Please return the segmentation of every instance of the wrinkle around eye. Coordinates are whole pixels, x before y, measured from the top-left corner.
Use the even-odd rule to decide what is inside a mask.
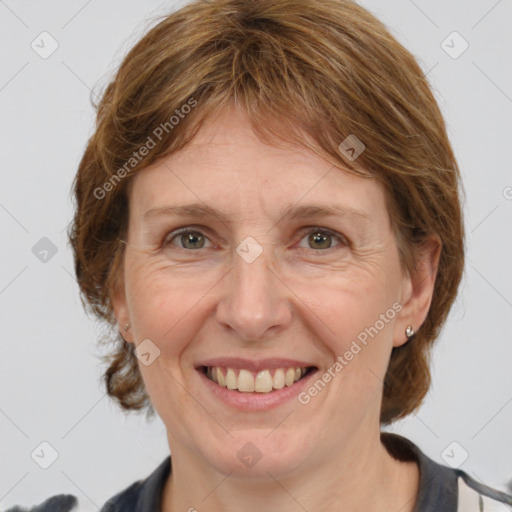
[[[190,224],[177,226],[172,229],[149,230],[144,232],[146,245],[137,247],[137,250],[150,256],[166,255],[167,258],[176,258],[176,261],[187,261],[193,263],[195,260],[217,259],[225,254],[224,249],[227,243],[223,237],[211,232],[207,226]],[[375,249],[375,245],[383,241],[365,232],[361,233],[356,231],[349,233],[350,237],[346,237],[346,233],[336,228],[324,226],[317,224],[314,224],[297,229],[293,237],[294,241],[290,243],[289,247],[285,245],[285,250],[291,249],[290,257],[318,260],[335,260],[337,256],[343,259],[348,252],[355,257],[364,259],[367,252]],[[309,247],[308,237],[315,233],[322,233],[331,237],[331,247]],[[189,233],[205,238],[204,247],[180,247],[181,241],[180,237]],[[272,242],[272,247],[279,242]],[[262,243],[265,247],[268,244]]]
[[[388,259],[389,248],[384,240],[376,242],[352,250],[345,246],[341,254],[337,251],[330,257],[312,257],[303,256],[294,251],[283,257],[281,261],[282,266],[281,271],[290,272],[297,272],[305,277],[318,278],[318,272],[330,274],[335,273],[344,279],[357,280],[363,275],[379,276],[386,265],[384,261]],[[139,282],[153,286],[160,282],[162,286],[168,286],[168,280],[171,274],[173,278],[189,280],[193,276],[197,275],[198,269],[205,272],[202,277],[208,281],[221,279],[223,274],[229,273],[233,266],[234,260],[224,254],[219,258],[201,256],[184,258],[171,258],[165,254],[165,250],[152,248],[150,251],[146,248],[133,259],[133,265],[130,271],[135,273]],[[236,253],[231,255],[236,258]],[[190,251],[191,255],[196,251]],[[289,274],[290,276],[299,274]]]

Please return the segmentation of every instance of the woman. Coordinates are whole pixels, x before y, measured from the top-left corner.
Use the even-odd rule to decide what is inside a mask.
[[[124,409],[157,412],[166,425],[170,456],[148,477],[113,495],[101,511],[288,510],[457,511],[506,510],[512,498],[481,484],[462,471],[437,464],[405,437],[380,432],[382,427],[417,410],[429,388],[428,353],[454,301],[464,266],[464,232],[459,193],[459,172],[440,112],[419,65],[374,17],[356,4],[345,0],[296,0],[270,1],[214,0],[194,2],[163,19],[130,51],[99,104],[96,131],[90,139],[75,180],[76,214],[70,235],[79,287],[92,312],[119,329],[119,342],[104,376],[108,392]],[[48,509],[71,496],[57,496],[40,509]]]

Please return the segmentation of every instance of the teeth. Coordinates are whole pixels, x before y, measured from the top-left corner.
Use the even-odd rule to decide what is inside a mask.
[[[275,369],[273,376],[270,369],[265,370],[255,373],[241,368],[238,373],[232,368],[212,367],[208,367],[206,373],[207,377],[221,386],[231,390],[237,390],[241,392],[249,392],[268,393],[274,390],[278,390],[292,385],[303,377],[307,370],[306,368],[292,367]]]
[[[255,389],[255,383],[253,375],[248,371],[243,369],[239,371],[238,382],[238,390],[244,392],[253,392]]]
[[[233,369],[228,367],[225,382],[226,380],[226,385],[227,389],[231,389],[232,390],[237,389],[237,377]]]
[[[217,382],[220,386],[224,387],[226,386],[225,382],[225,378],[223,373],[221,369],[217,367],[216,369],[217,381]]]
[[[273,378],[273,382],[272,384],[274,389],[282,389],[285,385],[285,374],[283,369],[277,369],[274,374]]]
[[[294,383],[295,377],[295,372],[294,368],[288,368],[285,375],[285,382],[286,386],[290,386]]]
[[[266,393],[272,391],[273,384],[273,380],[269,370],[259,371],[256,377],[254,386],[254,390],[261,393]]]

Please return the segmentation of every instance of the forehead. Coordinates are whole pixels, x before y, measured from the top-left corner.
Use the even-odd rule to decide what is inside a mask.
[[[246,115],[232,109],[227,109],[214,117],[207,119],[195,137],[187,146],[138,173],[133,179],[130,194],[130,202],[133,210],[139,215],[154,209],[193,203],[208,205],[216,208],[218,213],[235,214],[242,212],[268,215],[274,217],[279,213],[290,212],[293,205],[324,206],[356,211],[369,215],[386,209],[383,188],[375,179],[359,177],[331,164],[306,148],[291,144],[270,145],[262,141],[256,136]]]

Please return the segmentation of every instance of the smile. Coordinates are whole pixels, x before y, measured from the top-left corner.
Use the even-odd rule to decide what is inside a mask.
[[[235,390],[244,393],[268,393],[291,386],[307,375],[315,367],[288,367],[268,369],[264,369],[256,372],[246,369],[237,369],[229,367],[213,366],[203,367],[203,371],[208,378],[219,386],[231,390]]]

